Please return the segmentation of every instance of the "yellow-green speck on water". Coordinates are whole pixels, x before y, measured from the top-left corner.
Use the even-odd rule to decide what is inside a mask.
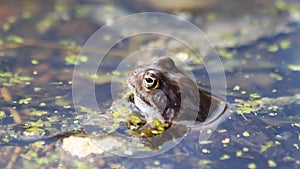
[[[268,160],[268,166],[272,168],[273,168],[277,166],[276,162],[272,160]]]
[[[33,98],[23,98],[25,99],[20,99],[18,103],[21,104],[29,104],[32,99]]]
[[[29,85],[31,80],[32,80],[32,77],[24,76],[22,76],[18,73],[12,74],[14,73],[8,72],[0,72],[0,84],[2,84],[4,86],[9,87],[21,84],[24,84]]]
[[[209,167],[207,166],[213,162],[211,161],[206,159],[202,159],[198,161],[198,165],[202,168],[204,168]]]
[[[225,129],[221,129],[217,131],[220,133],[224,133],[228,131]]]
[[[250,135],[248,131],[245,131],[241,134],[245,137],[249,137]]]
[[[269,141],[267,142],[262,145],[261,144],[261,148],[260,152],[264,152],[270,148],[275,146],[281,143],[274,141],[276,142],[272,141]]]
[[[24,41],[25,40],[21,37],[16,35],[9,35],[8,37],[7,35],[7,40],[8,42],[19,43],[23,43]]]
[[[0,119],[2,119],[6,118],[6,115],[4,111],[0,111]]]
[[[300,71],[300,65],[293,64],[289,64],[288,67],[290,69],[293,71]]]
[[[226,154],[225,154],[219,158],[221,159],[219,160],[225,160],[230,159],[230,155]]]
[[[243,154],[243,152],[241,151],[237,151],[236,154],[237,157],[241,157]]]
[[[280,75],[276,73],[270,73],[270,77],[277,80],[278,81],[282,81],[283,79],[284,78]]]
[[[249,169],[256,169],[257,167],[255,163],[249,163],[248,166]]]
[[[249,96],[252,98],[257,99],[258,98],[262,98],[260,97],[262,96],[257,93],[251,93]]]
[[[280,42],[280,45],[281,49],[285,49],[290,48],[291,44],[291,41],[285,40],[284,40]]]
[[[276,44],[269,46],[268,49],[269,52],[274,52],[274,53],[278,51],[279,50],[279,46]]]
[[[34,59],[32,59],[31,62],[33,65],[36,65],[40,62],[38,60]]]

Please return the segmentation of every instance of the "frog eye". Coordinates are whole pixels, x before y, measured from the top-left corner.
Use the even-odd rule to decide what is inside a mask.
[[[153,71],[149,71],[145,73],[144,78],[144,84],[147,89],[155,89],[159,87],[159,83],[157,78]]]

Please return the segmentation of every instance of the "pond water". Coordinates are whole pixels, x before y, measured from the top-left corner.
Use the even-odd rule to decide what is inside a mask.
[[[300,56],[300,3],[295,0],[284,1],[278,0],[257,1],[253,0],[244,3],[235,0],[231,0],[226,3],[216,0],[210,2],[194,4],[192,0],[176,4],[168,2],[147,2],[131,1],[125,2],[111,1],[107,2],[90,0],[83,1],[79,0],[51,1],[43,2],[32,0],[21,2],[16,0],[10,1],[0,2],[0,147],[0,168],[174,168],[300,168]],[[118,134],[124,134],[124,127],[105,119],[100,120],[104,112],[110,109],[113,101],[126,95],[126,71],[123,73],[119,63],[125,62],[126,57],[141,49],[161,47],[165,50],[172,51],[177,56],[193,57],[187,50],[170,38],[158,35],[140,35],[128,38],[116,44],[106,55],[96,74],[92,74],[88,71],[80,75],[80,84],[76,91],[82,100],[88,102],[90,87],[95,82],[95,90],[100,112],[84,107],[74,107],[72,93],[74,64],[85,65],[90,58],[83,56],[76,60],[84,44],[92,34],[105,24],[119,17],[144,11],[165,12],[182,17],[199,27],[209,38],[219,54],[223,65],[227,83],[226,94],[218,88],[223,84],[216,84],[219,95],[225,95],[230,106],[214,130],[208,130],[210,137],[204,140],[199,139],[204,131],[194,130],[172,149],[154,156],[142,158],[131,158],[114,155],[93,154],[83,158],[73,156],[62,148],[60,139],[73,135],[82,136],[99,134],[103,138],[103,134],[118,129]],[[184,67],[196,74],[203,86],[210,87],[209,78],[204,66],[192,60],[190,67]],[[161,51],[153,51],[144,54],[141,60],[128,61],[131,65],[138,65],[152,59],[152,55],[160,55]],[[139,22],[134,25],[129,25],[123,30],[129,30],[139,26]],[[195,37],[193,42],[201,41],[194,35],[189,33],[185,36]],[[94,52],[105,50],[105,46],[98,46]],[[199,47],[203,55],[207,54],[206,47]],[[212,77],[218,77],[218,71]],[[156,148],[149,151],[156,152]],[[113,96],[111,91],[113,86]]]

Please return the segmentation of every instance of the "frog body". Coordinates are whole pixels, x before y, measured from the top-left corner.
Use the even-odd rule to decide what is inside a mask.
[[[141,113],[146,118],[147,122],[151,122],[156,119],[163,123],[170,124],[180,120],[194,120],[202,122],[205,122],[213,111],[218,110],[221,102],[224,106],[225,101],[217,97],[213,96],[208,92],[200,88],[195,81],[194,81],[187,75],[178,68],[176,66],[173,60],[169,57],[164,56],[157,58],[150,64],[139,66],[133,69],[128,76],[128,85],[134,96],[134,103]],[[227,106],[223,107],[224,111]]]

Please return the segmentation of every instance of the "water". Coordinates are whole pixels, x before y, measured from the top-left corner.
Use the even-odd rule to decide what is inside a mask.
[[[300,44],[299,13],[300,4],[296,1],[283,2],[279,1],[268,1],[262,2],[250,1],[246,6],[234,0],[225,5],[221,2],[215,1],[206,4],[189,6],[182,3],[183,10],[158,7],[154,4],[132,2],[128,4],[116,2],[73,1],[41,2],[31,0],[26,2],[12,1],[3,1],[0,5],[0,23],[1,27],[0,42],[0,120],[1,150],[0,168],[99,168],[231,168],[300,168],[299,101],[300,69],[299,48]],[[56,142],[60,138],[70,134],[83,132],[80,123],[88,110],[75,111],[72,98],[72,82],[73,64],[84,42],[99,28],[105,23],[117,17],[136,12],[147,11],[147,10],[174,13],[191,21],[201,28],[211,39],[220,55],[225,70],[227,83],[227,99],[232,106],[207,142],[199,142],[199,131],[194,131],[174,148],[162,154],[148,158],[135,159],[116,156],[108,157],[92,155],[82,160],[64,152]],[[173,51],[181,51],[164,37],[152,36],[137,36],[117,44],[110,52],[105,62],[98,71],[95,90],[102,109],[111,107],[110,76],[125,77],[122,73],[117,75],[110,72],[117,67],[115,63],[123,61],[124,57],[140,47],[167,46]],[[92,81],[88,74],[82,79],[81,94],[82,98],[90,97],[85,89]],[[208,77],[203,75],[201,79],[205,85]],[[124,79],[117,84],[124,85]],[[81,64],[86,63],[82,57]],[[101,128],[96,125],[95,130]],[[96,113],[90,110],[90,114]]]

